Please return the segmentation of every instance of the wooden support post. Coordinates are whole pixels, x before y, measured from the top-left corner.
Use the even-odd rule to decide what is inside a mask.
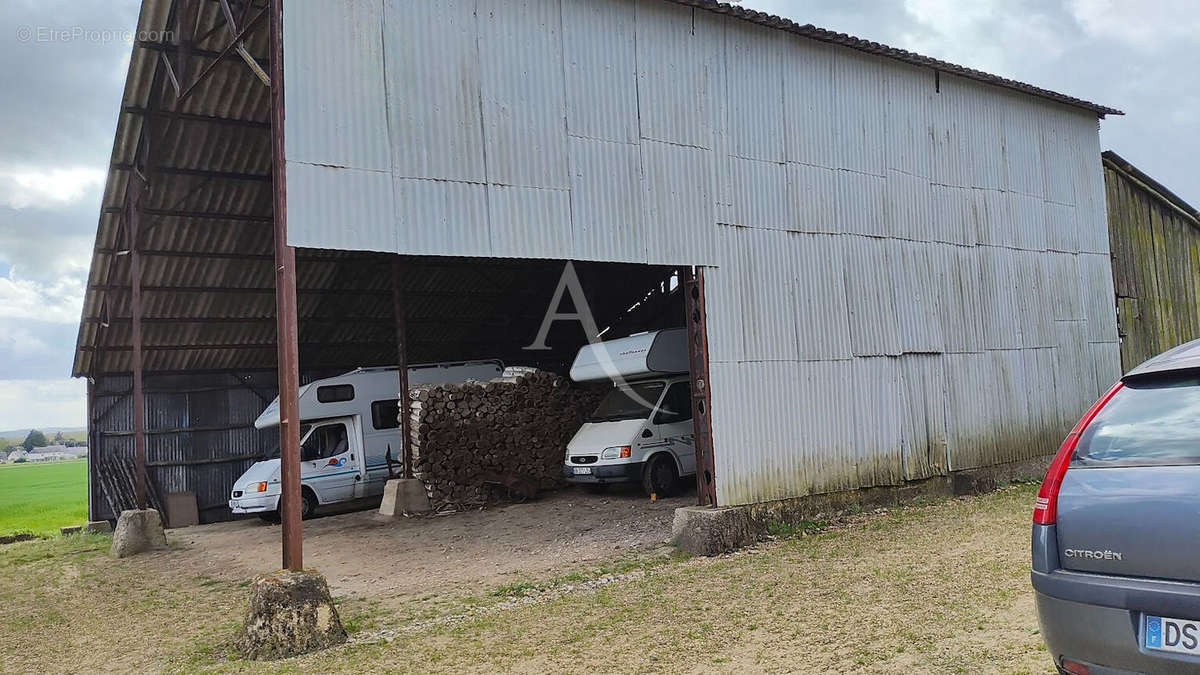
[[[300,470],[300,448],[298,402],[299,375],[295,249],[287,244],[287,228],[284,129],[284,108],[282,42],[282,0],[270,0],[271,103],[272,158],[274,245],[276,272],[277,329],[281,468],[281,493],[279,509],[282,523],[282,564],[285,569],[298,572],[303,570]]]
[[[402,288],[402,267],[400,259],[395,257],[392,264],[393,280],[393,300],[396,337],[399,386],[399,408],[400,428],[402,436],[401,449],[403,468],[403,478],[409,479],[413,477],[411,426],[411,400],[409,396],[409,381],[406,348],[406,327],[405,306]]]

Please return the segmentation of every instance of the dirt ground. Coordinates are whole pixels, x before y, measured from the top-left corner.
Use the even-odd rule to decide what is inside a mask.
[[[0,545],[0,672],[232,672],[661,673],[1052,673],[1038,628],[1029,585],[1028,531],[1036,485],[1016,485],[988,495],[845,516],[834,522],[777,524],[777,538],[723,557],[689,558],[664,549],[674,506],[690,503],[690,498],[652,503],[635,494],[597,495],[567,491],[533,504],[387,523],[365,512],[316,519],[306,523],[306,561],[327,574],[350,639],[346,645],[284,661],[259,663],[240,661],[231,645],[239,627],[251,575],[278,566],[278,528],[247,521],[171,531],[172,551],[117,560],[106,557],[109,536],[84,535]]]
[[[659,548],[669,541],[674,509],[695,503],[694,493],[651,502],[635,489],[615,487],[602,494],[571,488],[546,494],[536,501],[434,516],[386,518],[371,510],[318,517],[303,523],[305,565],[325,574],[335,595],[369,596],[379,599],[408,594],[450,591],[470,593],[496,586],[517,575],[537,576],[589,561],[611,558],[626,551]],[[185,566],[203,571],[215,578],[239,580],[280,566],[280,527],[251,519],[167,531],[182,553],[152,554],[149,566]]]

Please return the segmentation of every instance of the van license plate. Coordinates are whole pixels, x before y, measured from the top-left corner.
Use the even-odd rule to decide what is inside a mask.
[[[1164,651],[1196,655],[1200,655],[1200,621],[1185,620],[1145,615],[1144,641],[1146,648]]]
[[[573,467],[573,471],[574,475],[588,475],[592,474],[592,467]]]

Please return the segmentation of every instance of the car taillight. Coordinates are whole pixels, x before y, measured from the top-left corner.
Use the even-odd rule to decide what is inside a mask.
[[[1090,675],[1090,669],[1087,665],[1066,659],[1062,659],[1062,669],[1063,671],[1072,675]]]
[[[1047,471],[1036,499],[1033,520],[1035,524],[1048,525],[1056,523],[1058,494],[1064,477],[1082,433],[1102,409],[1124,385],[1119,380],[1099,399],[1091,407],[1077,423],[1064,440]]]

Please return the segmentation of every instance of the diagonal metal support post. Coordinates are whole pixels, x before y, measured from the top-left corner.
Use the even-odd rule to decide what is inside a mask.
[[[243,40],[236,38],[238,32],[237,23],[227,0],[219,0],[225,15],[226,23],[231,35],[235,36],[236,43],[235,50],[247,65],[266,86],[270,87],[270,78],[264,70],[250,54],[246,48]],[[245,12],[249,10],[250,2],[247,2],[244,12],[243,21],[245,17]]]

